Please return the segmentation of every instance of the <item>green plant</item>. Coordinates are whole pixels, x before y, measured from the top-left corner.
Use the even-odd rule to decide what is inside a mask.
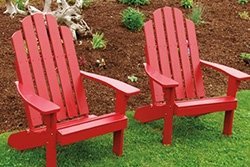
[[[141,12],[140,11],[130,7],[129,7],[126,9],[121,13],[122,17],[122,22],[129,30],[133,31],[137,31],[141,29],[144,23],[145,17],[145,15]]]
[[[132,5],[148,5],[150,2],[150,0],[119,0],[120,2],[125,4]]]
[[[248,20],[250,20],[250,17],[248,12],[246,11],[242,11],[244,12],[238,12],[238,16],[239,15],[241,19]]]
[[[238,0],[238,3],[242,4],[246,4],[250,1],[248,0]]]
[[[25,0],[16,0],[16,2],[18,9],[23,10],[25,10],[24,1]]]
[[[93,1],[94,0],[83,0],[82,3],[82,7],[89,7]],[[76,1],[77,0],[67,0],[67,1],[70,5],[74,5]]]
[[[203,22],[202,20],[202,16],[204,9],[202,5],[201,4],[198,4],[194,5],[194,6],[190,15],[189,16],[190,19],[197,25],[202,23]]]
[[[192,8],[193,6],[193,0],[181,0],[181,6],[183,6],[185,8]]]
[[[245,63],[250,64],[250,53],[241,53],[240,56],[243,60]]]
[[[83,7],[89,7],[93,1],[94,0],[83,0],[83,4],[82,2]]]
[[[104,35],[105,34],[101,33],[95,32],[97,33],[93,34],[93,38],[91,43],[94,50],[95,49],[101,49],[106,47],[106,43],[108,43],[103,39]]]
[[[138,77],[134,76],[136,75],[130,75],[132,76],[128,76],[128,79],[132,82],[137,82],[138,81]]]

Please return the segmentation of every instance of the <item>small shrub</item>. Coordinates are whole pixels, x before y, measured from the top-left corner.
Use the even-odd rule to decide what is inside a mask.
[[[94,0],[83,0],[83,5],[82,3],[83,7],[89,7],[93,1]]]
[[[93,1],[94,0],[83,0],[82,3],[82,7],[89,7]],[[74,5],[76,1],[77,0],[66,0],[70,5]]]
[[[181,0],[181,6],[183,6],[185,8],[192,8],[193,6],[193,0]]]
[[[129,7],[126,9],[121,13],[122,17],[122,22],[129,30],[133,31],[137,31],[141,29],[144,23],[145,17],[143,13],[138,10],[137,10],[133,8]]]
[[[24,1],[25,0],[16,0],[16,2],[18,9],[23,10],[25,10]]]
[[[238,0],[238,3],[242,4],[246,4],[250,1],[248,0]]]
[[[138,77],[134,76],[136,75],[130,75],[132,76],[128,76],[128,79],[132,82],[137,82],[138,81]]]
[[[246,20],[250,20],[250,17],[248,12],[246,11],[242,11],[244,12],[238,12],[239,15],[241,19]]]
[[[240,56],[246,64],[250,64],[250,53],[241,53]]]
[[[93,38],[91,43],[94,50],[95,49],[101,49],[106,47],[106,43],[108,43],[103,39],[104,35],[103,33],[98,33],[98,32],[94,34],[93,33]]]
[[[197,25],[202,23],[203,21],[202,22],[203,7],[201,4],[196,4],[193,8],[191,14],[189,16],[190,19]]]
[[[119,0],[121,3],[131,5],[148,5],[150,2],[150,0]]]

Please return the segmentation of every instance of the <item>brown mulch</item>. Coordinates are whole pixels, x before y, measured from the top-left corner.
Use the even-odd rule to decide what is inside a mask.
[[[83,45],[76,46],[81,69],[111,77],[124,81],[141,89],[141,94],[130,99],[128,108],[133,109],[141,105],[150,103],[150,95],[148,86],[148,79],[143,69],[144,57],[144,36],[142,31],[138,32],[130,32],[121,25],[121,11],[128,6],[121,4],[114,0],[98,0],[83,11],[86,22],[94,29],[94,32],[103,32],[105,37],[108,42],[106,49],[102,50],[93,50],[89,38],[83,40]],[[207,60],[227,65],[235,68],[250,74],[250,66],[244,63],[239,56],[242,52],[250,52],[250,21],[240,19],[238,15],[238,11],[249,11],[250,5],[239,5],[236,0],[212,0],[199,0],[205,7],[204,18],[205,23],[197,26],[197,33],[199,44],[201,58]],[[8,16],[2,14],[5,9],[2,5],[0,8],[0,110],[0,132],[22,129],[26,127],[25,115],[20,98],[17,94],[14,83],[16,76],[13,64],[14,59],[14,55],[11,44],[11,35],[20,28],[20,21],[24,16],[16,16],[13,20]],[[99,115],[105,113],[112,111],[114,99],[113,91],[100,85],[87,81],[87,94],[91,112]],[[204,69],[206,92],[208,96],[215,96],[225,94],[226,84],[227,80],[222,75],[210,70]],[[181,8],[179,4],[179,0],[152,0],[151,4],[147,6],[137,7],[147,16],[147,20],[152,16],[152,12],[158,8],[166,5]],[[99,68],[96,64],[96,59],[105,59],[106,64],[106,68]],[[138,76],[138,82],[133,83],[126,78],[131,75]],[[250,82],[243,82],[239,89],[250,89]],[[191,11],[182,9],[187,14]]]

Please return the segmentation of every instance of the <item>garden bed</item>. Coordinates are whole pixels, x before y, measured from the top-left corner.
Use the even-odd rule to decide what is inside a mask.
[[[90,42],[90,38],[83,39],[83,44],[76,46],[79,60],[80,68],[87,71],[96,73],[111,77],[124,81],[141,89],[141,94],[133,98],[129,102],[129,108],[134,108],[144,104],[150,103],[150,97],[148,79],[143,69],[144,57],[144,36],[142,31],[136,32],[131,32],[122,26],[120,13],[128,6],[120,3],[115,0],[95,0],[95,2],[83,11],[86,22],[92,27],[94,32],[103,32],[104,36],[108,43],[106,48],[102,50],[93,50]],[[241,19],[238,14],[238,12],[246,11],[250,8],[250,4],[244,5],[239,5],[236,0],[226,0],[222,1],[216,0],[212,1],[206,0],[200,0],[205,9],[203,19],[205,22],[197,27],[197,33],[200,50],[200,55],[202,59],[224,64],[235,68],[250,74],[250,65],[245,63],[240,57],[241,52],[250,53],[250,21]],[[11,35],[20,28],[20,21],[24,16],[16,16],[13,20],[8,16],[2,14],[5,9],[2,1],[0,11],[0,54],[0,107],[1,111],[0,122],[0,132],[26,128],[25,116],[20,98],[17,94],[14,83],[16,76],[13,64],[14,60],[14,55],[11,44]],[[87,81],[86,85],[89,104],[92,113],[98,114],[98,115],[112,111],[114,99],[113,92],[102,86]],[[221,75],[210,70],[204,69],[206,92],[208,96],[213,96],[225,94],[226,84],[227,80]],[[138,7],[146,16],[146,20],[150,19],[153,11],[160,7],[167,6],[174,6],[180,8],[187,14],[191,11],[180,7],[179,0],[152,0],[151,4],[146,6]],[[104,58],[106,64],[105,68],[101,68],[96,65],[96,60]],[[243,82],[240,87],[242,89],[250,89],[250,83]],[[132,82],[127,79],[132,75],[138,77],[138,82]]]

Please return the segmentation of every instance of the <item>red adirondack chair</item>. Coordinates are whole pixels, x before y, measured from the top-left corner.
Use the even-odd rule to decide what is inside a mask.
[[[28,16],[22,20],[22,29],[14,33],[12,37],[13,44],[16,55],[15,63],[19,81],[16,82],[17,89],[23,100],[25,108],[29,129],[10,135],[8,142],[10,146],[18,150],[24,150],[42,146],[46,146],[46,165],[50,167],[56,166],[56,144],[65,145],[94,137],[108,133],[113,132],[113,152],[119,156],[122,155],[123,147],[123,138],[124,130],[127,125],[127,117],[125,116],[126,104],[129,97],[138,93],[139,89],[131,86],[119,81],[106,77],[79,70],[71,31],[65,26],[58,26],[55,18],[51,15],[36,14],[32,16]],[[96,81],[112,88],[116,91],[116,103],[114,112],[100,116],[89,115],[89,111],[87,103],[82,79],[90,79]]]
[[[138,108],[134,116],[136,120],[144,123],[159,119],[164,118],[163,144],[171,144],[172,136],[173,116],[198,116],[214,112],[225,111],[225,116],[223,134],[228,135],[232,134],[233,119],[234,111],[237,105],[236,94],[240,81],[250,79],[249,75],[229,67],[209,62],[204,60],[200,60],[199,55],[194,23],[188,19],[183,18],[182,12],[176,8],[165,7],[156,10],[153,14],[153,19],[145,23],[144,30],[146,40],[146,44],[145,48],[146,56],[145,70],[150,79],[150,84],[152,99],[152,104]],[[221,97],[211,98],[206,98],[202,76],[201,65],[207,66],[225,74],[228,76],[228,84],[227,95]]]

